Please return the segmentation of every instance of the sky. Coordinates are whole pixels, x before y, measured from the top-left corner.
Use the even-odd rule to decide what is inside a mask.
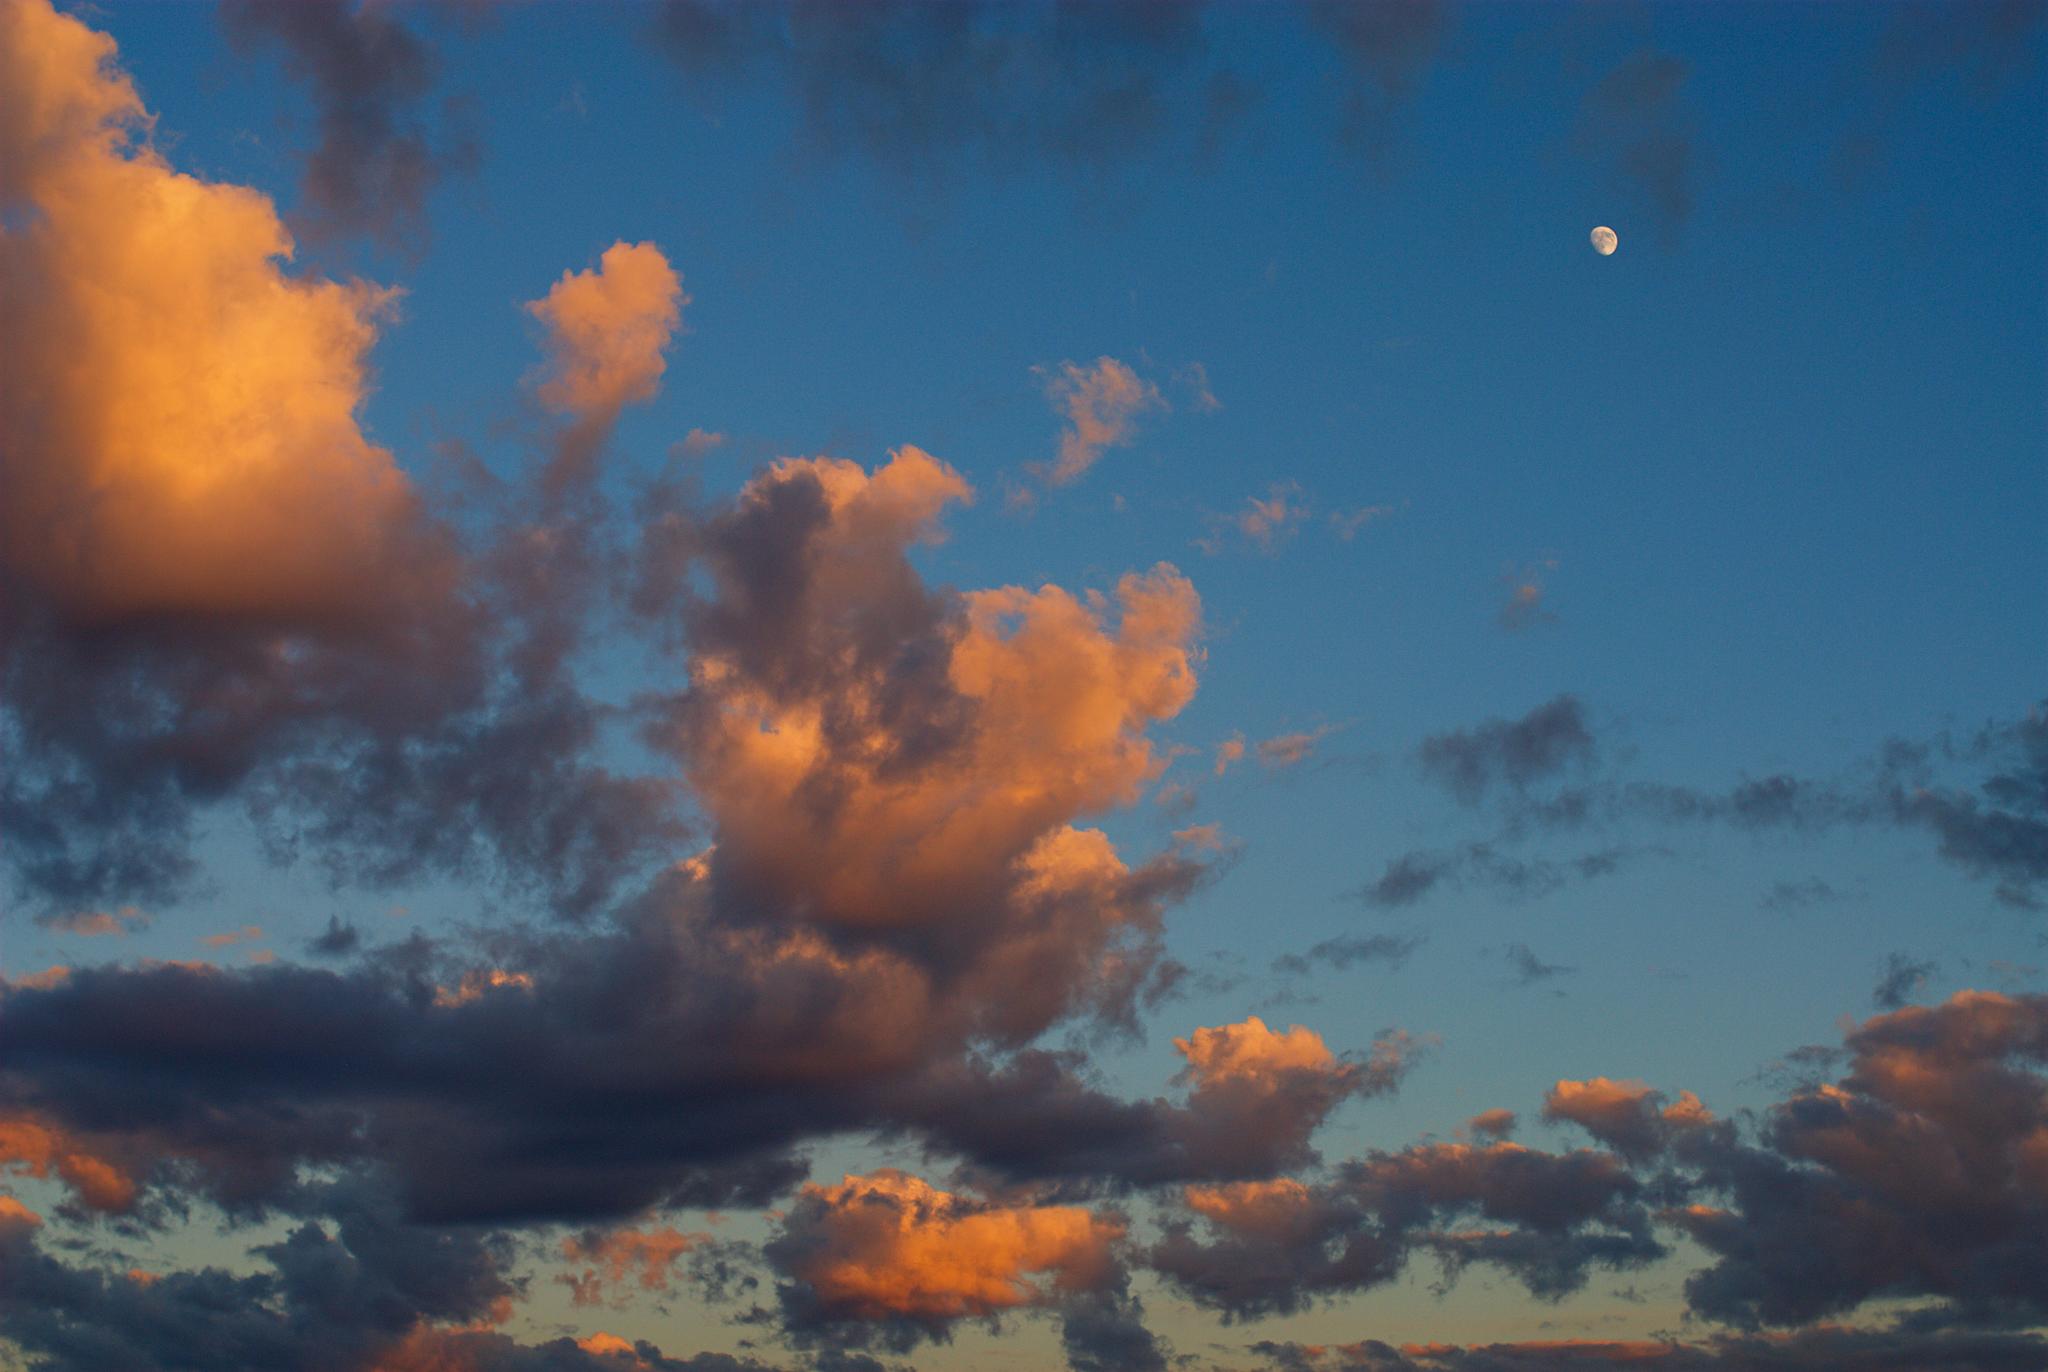
[[[0,1369],[156,1372],[1486,1372],[2048,1368],[2048,4],[984,2],[0,4]]]

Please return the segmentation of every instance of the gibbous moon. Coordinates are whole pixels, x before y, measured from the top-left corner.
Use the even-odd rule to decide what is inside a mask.
[[[1618,247],[1618,236],[1610,227],[1600,226],[1591,230],[1590,241],[1595,251],[1603,256],[1612,255]]]

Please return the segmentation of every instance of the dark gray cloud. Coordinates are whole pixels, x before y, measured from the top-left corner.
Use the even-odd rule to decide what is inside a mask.
[[[1584,96],[1576,136],[1582,148],[1606,166],[1618,185],[1633,191],[1638,205],[1667,241],[1674,239],[1693,214],[1703,165],[1696,118],[1685,100],[1684,88],[1691,74],[1690,64],[1675,55],[1645,49],[1630,56],[1604,74]]]
[[[1577,968],[1560,964],[1543,963],[1526,944],[1516,943],[1509,947],[1506,957],[1516,984],[1524,987],[1575,973]]]
[[[1596,760],[1595,741],[1580,700],[1564,693],[1513,720],[1493,718],[1473,727],[1426,737],[1416,751],[1423,774],[1445,786],[1464,804],[1477,804],[1497,782],[1522,790],[1535,782],[1548,780],[1575,766],[1590,767]]]
[[[1382,4],[1352,4],[1337,0],[1317,0],[1308,7],[1312,27],[1326,37],[1346,61],[1346,84],[1341,135],[1345,142],[1377,162],[1388,156],[1404,108],[1413,101],[1452,26],[1453,9],[1437,0],[1395,0]]]
[[[1391,1153],[1375,1152],[1339,1165],[1327,1181],[1262,1189],[1255,1184],[1190,1196],[1202,1219],[1171,1219],[1147,1260],[1191,1301],[1237,1320],[1297,1312],[1330,1297],[1367,1290],[1399,1277],[1412,1255],[1433,1256],[1453,1275],[1473,1263],[1500,1267],[1540,1297],[1557,1298],[1581,1287],[1594,1267],[1626,1270],[1663,1257],[1643,1185],[1618,1158],[1594,1150],[1552,1155],[1508,1145],[1433,1144]]]
[[[1318,943],[1303,954],[1286,954],[1275,960],[1272,966],[1275,972],[1291,975],[1306,975],[1319,963],[1339,971],[1345,971],[1358,964],[1381,963],[1392,969],[1399,969],[1426,940],[1423,935],[1405,936],[1378,934],[1367,936],[1341,936]]]
[[[444,175],[472,167],[478,155],[472,137],[443,111],[441,136],[432,135],[422,110],[435,84],[438,62],[428,45],[387,5],[352,4],[351,0],[299,0],[287,5],[252,0],[225,0],[221,16],[231,41],[246,52],[274,44],[283,51],[286,74],[307,87],[317,116],[318,142],[305,154],[298,228],[315,239],[362,232],[390,245],[416,245],[424,233],[425,200]]]
[[[1451,888],[1470,883],[1486,887],[1512,899],[1530,899],[1552,894],[1574,880],[1590,880],[1611,875],[1641,856],[1662,849],[1614,846],[1557,859],[1538,856],[1518,856],[1501,851],[1493,842],[1474,842],[1452,850],[1416,850],[1390,858],[1380,876],[1355,893],[1369,906],[1391,909],[1416,903],[1440,888]]]
[[[716,96],[722,85],[743,74],[764,74],[784,85],[802,117],[801,157],[829,160],[855,154],[912,183],[937,184],[964,164],[1004,173],[1044,158],[1095,170],[1156,149],[1180,147],[1198,156],[1213,156],[1260,96],[1254,84],[1215,56],[1206,38],[1204,5],[1193,0],[1120,0],[1114,3],[1005,5],[975,2],[935,6],[899,2],[852,6],[819,2],[745,4],[706,0],[665,0],[654,21],[655,40],[696,96]]]
[[[1571,880],[1605,876],[1642,855],[1670,853],[1666,847],[1619,842],[1569,858],[1512,851],[1541,836],[1569,833],[1623,833],[1649,824],[1671,828],[1716,825],[1749,834],[1819,834],[1851,827],[1885,827],[1931,833],[1939,856],[1970,876],[1990,882],[1999,901],[2032,909],[2048,876],[2048,705],[2038,705],[2016,720],[1991,723],[1959,739],[1945,732],[1923,740],[1892,739],[1834,777],[1809,777],[1776,771],[1719,789],[1626,778],[1600,762],[1597,744],[1574,697],[1562,696],[1517,721],[1496,720],[1431,736],[1417,750],[1424,772],[1468,806],[1490,806],[1501,826],[1494,837],[1398,854],[1358,894],[1370,905],[1395,908],[1470,882],[1512,897],[1547,894]],[[1780,882],[1763,900],[1767,908],[1791,909],[1841,896],[1827,881]],[[1583,774],[1563,780],[1571,766]]]
[[[1930,977],[1940,970],[1935,962],[1915,959],[1903,952],[1893,952],[1887,956],[1872,994],[1873,1002],[1883,1010],[1900,1010],[1923,989]]]

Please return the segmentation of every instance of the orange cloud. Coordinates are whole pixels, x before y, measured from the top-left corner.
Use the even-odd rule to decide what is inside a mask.
[[[205,947],[218,948],[230,946],[241,942],[257,940],[263,937],[263,928],[259,925],[251,924],[235,930],[204,936],[199,940]]]
[[[1062,1293],[1098,1289],[1113,1275],[1112,1245],[1124,1235],[1124,1224],[1078,1207],[984,1204],[940,1190],[908,1174],[886,1168],[867,1176],[847,1176],[836,1186],[807,1185],[772,1251],[829,1318],[865,1320],[896,1318],[941,1322],[1046,1304]]]
[[[434,999],[435,1006],[446,1008],[458,1007],[475,1001],[492,991],[507,987],[530,991],[535,983],[531,974],[494,968],[466,971],[455,988],[437,987]]]
[[[1184,1194],[1188,1207],[1217,1225],[1239,1233],[1280,1241],[1308,1233],[1318,1217],[1314,1198],[1305,1185],[1289,1177],[1209,1186],[1188,1186]]]
[[[414,497],[389,452],[365,439],[355,417],[368,389],[364,358],[397,294],[374,286],[288,276],[282,267],[294,247],[268,196],[175,172],[148,141],[149,117],[129,79],[114,68],[115,44],[40,0],[0,6],[0,223],[0,311],[8,319],[0,339],[0,564],[82,619],[104,620],[153,612],[336,615],[391,592],[400,552],[410,550]]]
[[[135,1181],[123,1170],[95,1154],[78,1141],[24,1116],[0,1117],[0,1167],[43,1179],[53,1171],[87,1207],[104,1212],[122,1212],[132,1207],[138,1190]]]
[[[1166,406],[1158,388],[1118,360],[1104,355],[1088,368],[1066,361],[1049,378],[1046,389],[1048,401],[1066,418],[1067,426],[1061,436],[1055,462],[1044,474],[1049,485],[1071,484],[1093,466],[1107,448],[1128,444],[1135,435],[1137,416]]]
[[[1286,1072],[1333,1073],[1340,1065],[1318,1033],[1296,1024],[1283,1033],[1273,1033],[1259,1017],[1251,1016],[1241,1023],[1211,1028],[1197,1028],[1188,1038],[1175,1038],[1174,1044],[1188,1062],[1188,1069],[1199,1086],[1206,1086],[1232,1080],[1266,1080]]]
[[[151,917],[132,905],[113,910],[81,910],[57,914],[38,916],[35,921],[39,926],[58,932],[84,937],[95,937],[123,935],[144,929],[152,923]]]
[[[565,1262],[587,1264],[581,1273],[562,1276],[557,1279],[570,1288],[574,1305],[585,1306],[601,1304],[607,1287],[622,1288],[637,1268],[637,1284],[646,1291],[665,1291],[674,1281],[674,1263],[706,1236],[684,1234],[671,1227],[641,1231],[622,1229],[598,1235],[573,1236],[564,1240],[560,1249]],[[630,1346],[621,1343],[618,1351],[630,1351]]]
[[[689,303],[678,275],[654,243],[628,244],[620,240],[604,252],[596,269],[565,273],[544,297],[525,306],[546,328],[543,345],[549,358],[537,394],[547,408],[585,418],[615,416],[625,405],[652,400],[666,366],[664,352],[680,324],[682,307]]]
[[[1645,1156],[1661,1149],[1676,1133],[1712,1124],[1715,1118],[1694,1093],[1682,1090],[1677,1100],[1667,1103],[1665,1097],[1640,1081],[1618,1081],[1602,1077],[1583,1081],[1559,1080],[1545,1098],[1544,1118],[1577,1123],[1595,1138],[1629,1156]]]
[[[697,791],[719,823],[718,862],[744,865],[755,880],[827,923],[874,927],[922,923],[948,916],[1017,877],[1052,880],[1047,871],[1090,845],[1058,832],[1076,814],[1134,802],[1165,765],[1143,731],[1180,711],[1192,696],[1201,603],[1186,578],[1165,564],[1122,579],[1114,597],[1081,599],[1056,586],[966,592],[939,683],[962,722],[957,743],[904,764],[904,729],[932,722],[902,719],[893,662],[867,675],[848,666],[829,676],[792,678],[785,664],[754,657],[754,642],[699,652],[690,665],[701,696],[717,701],[689,748]],[[946,504],[971,498],[970,489],[952,468],[911,446],[870,474],[848,461],[786,458],[748,485],[741,510],[787,499],[792,483],[815,484],[827,507],[804,555],[811,569],[801,621],[781,631],[815,637],[818,658],[851,658],[839,638],[892,611],[904,578],[903,547],[934,536],[933,521]]]

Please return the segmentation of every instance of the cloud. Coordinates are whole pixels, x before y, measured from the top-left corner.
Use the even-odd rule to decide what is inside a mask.
[[[283,49],[287,74],[310,88],[318,122],[319,142],[306,154],[298,226],[316,239],[363,232],[391,246],[419,240],[423,235],[426,197],[446,174],[472,169],[478,151],[466,132],[457,129],[438,149],[416,111],[434,86],[437,63],[431,50],[386,7],[327,0],[273,6],[256,0],[228,0],[221,17],[231,41],[244,52],[272,43]]]
[[[115,1162],[100,1154],[93,1143],[25,1115],[0,1115],[0,1169],[42,1178],[54,1175],[67,1186],[78,1201],[97,1212],[128,1211],[135,1203],[138,1187],[133,1177]]]
[[[1417,759],[1425,776],[1440,783],[1465,805],[1476,805],[1497,782],[1522,790],[1535,782],[1551,779],[1573,766],[1590,767],[1596,760],[1596,746],[1580,700],[1564,693],[1513,720],[1489,719],[1474,727],[1428,736],[1417,749]]]
[[[1559,1080],[1546,1096],[1542,1115],[1546,1121],[1570,1121],[1585,1129],[1591,1136],[1631,1161],[1651,1158],[1669,1149],[1679,1135],[1711,1125],[1715,1119],[1692,1092],[1682,1091],[1676,1100],[1667,1103],[1666,1097],[1639,1081],[1617,1081],[1599,1077],[1584,1081]]]
[[[784,1279],[778,1289],[787,1328],[808,1336],[833,1335],[860,1345],[874,1338],[900,1353],[925,1338],[942,1339],[956,1321],[1058,1303],[1065,1295],[1104,1289],[1118,1277],[1113,1249],[1126,1230],[1122,1219],[1069,1205],[1002,1204],[945,1192],[907,1173],[886,1169],[828,1186],[806,1185],[764,1253]]]
[[[1506,959],[1513,970],[1515,983],[1521,987],[1575,973],[1577,968],[1555,964],[1546,964],[1536,957],[1526,944],[1514,943],[1507,950]]]
[[[565,273],[544,296],[525,307],[543,326],[547,365],[536,392],[547,408],[581,417],[614,415],[626,405],[652,400],[666,366],[663,354],[681,322],[681,308],[689,303],[677,274],[655,244],[618,242],[604,251],[595,269]]]
[[[36,916],[34,921],[38,926],[55,932],[84,937],[114,936],[135,933],[147,928],[153,923],[153,918],[132,905],[113,910],[79,910],[60,913],[48,913]]]
[[[366,391],[365,355],[397,296],[375,286],[294,278],[281,269],[292,243],[266,196],[176,173],[146,140],[148,118],[131,83],[112,66],[113,43],[36,0],[24,0],[0,19],[1,211],[28,217],[0,243],[11,325],[0,343],[0,431],[9,437],[0,479],[5,571],[76,618],[107,626],[154,612],[337,616],[358,613],[395,590],[415,516],[413,496],[388,451],[365,439],[355,417]]]
[[[1069,485],[1088,471],[1109,448],[1126,446],[1135,439],[1138,417],[1166,406],[1156,386],[1116,359],[1105,356],[1086,367],[1067,361],[1047,371],[1046,398],[1066,422],[1053,464],[1037,471],[1049,486]]]
[[[820,163],[860,157],[909,187],[936,190],[963,168],[1001,174],[1047,161],[1096,173],[1164,149],[1212,159],[1259,95],[1247,78],[1211,54],[1201,4],[1024,8],[993,3],[864,5],[722,4],[714,0],[666,0],[655,18],[654,37],[700,104],[721,92],[726,82],[765,75],[783,86],[798,116],[795,150],[802,160]]]
[[[1503,1108],[1492,1108],[1472,1117],[1467,1123],[1467,1131],[1476,1136],[1498,1140],[1508,1139],[1518,1126],[1518,1118],[1514,1111]]]
[[[1263,766],[1273,770],[1283,770],[1301,764],[1314,754],[1316,743],[1333,731],[1329,725],[1314,730],[1293,732],[1261,740],[1256,747],[1256,755]]]
[[[1275,972],[1304,976],[1319,962],[1343,972],[1360,963],[1382,963],[1397,971],[1427,939],[1420,935],[1405,937],[1387,934],[1366,936],[1341,936],[1318,943],[1303,954],[1288,954],[1276,959],[1272,965]]]
[[[21,759],[0,785],[0,814],[22,882],[56,906],[170,896],[189,875],[189,805],[227,793],[289,741],[302,748],[353,729],[402,730],[439,715],[467,685],[473,630],[457,594],[458,563],[446,532],[429,522],[390,452],[365,436],[356,416],[368,390],[367,354],[397,293],[287,272],[292,243],[267,196],[176,172],[149,140],[151,121],[108,40],[38,0],[22,0],[0,13],[0,149],[0,283],[10,323],[0,340],[0,658],[10,754]]]
[[[1380,875],[1355,892],[1366,905],[1388,909],[1416,903],[1441,887],[1455,887],[1474,881],[1515,899],[1539,898],[1553,893],[1572,880],[1591,880],[1611,875],[1652,849],[1615,845],[1566,858],[1518,857],[1503,853],[1491,842],[1473,842],[1449,851],[1415,850],[1389,859]]]
[[[1618,183],[1635,191],[1640,206],[1667,240],[1674,238],[1694,212],[1701,166],[1695,118],[1685,102],[1682,90],[1691,73],[1689,63],[1669,54],[1643,49],[1608,71],[1587,93],[1582,104],[1576,135],[1581,148],[1604,163]]]
[[[707,1242],[709,1235],[686,1235],[669,1226],[639,1230],[625,1228],[574,1235],[562,1241],[560,1252],[565,1263],[581,1267],[581,1271],[561,1275],[555,1279],[570,1288],[573,1305],[592,1306],[603,1304],[607,1290],[620,1290],[631,1280],[644,1292],[665,1292],[675,1283],[675,1264],[687,1253]]]
[[[682,309],[691,302],[676,271],[655,244],[619,242],[606,249],[595,269],[565,273],[544,296],[527,304],[526,311],[542,324],[545,365],[534,380],[536,397],[545,408],[570,417],[570,426],[542,479],[553,492],[588,478],[598,450],[625,406],[652,401],[666,367],[665,351],[682,324]]]
[[[264,932],[261,926],[252,924],[237,929],[204,936],[198,941],[208,948],[223,948],[244,942],[258,940],[263,937]]]
[[[2048,998],[1962,990],[1938,1007],[1907,1007],[1870,1019],[1848,1033],[1849,1071],[1839,1082],[1804,1086],[1770,1111],[1760,1145],[1719,1150],[1706,1159],[1705,1180],[1728,1195],[1726,1206],[1687,1208],[1674,1221],[1716,1258],[1686,1282],[1687,1299],[1698,1314],[1740,1324],[1792,1325],[1819,1319],[1881,1296],[1943,1301],[1952,1320],[2038,1323],[2048,1311],[2048,1082]]]
[[[1406,0],[1393,4],[1362,6],[1335,0],[1320,0],[1308,7],[1312,26],[1330,40],[1348,64],[1349,87],[1346,92],[1342,137],[1373,160],[1383,160],[1388,156],[1399,115],[1414,98],[1448,28],[1449,11],[1436,0]]]
[[[1215,555],[1224,551],[1226,535],[1232,535],[1269,556],[1291,539],[1312,512],[1297,483],[1285,481],[1272,483],[1265,498],[1249,497],[1244,509],[1233,515],[1210,517],[1211,533],[1196,542],[1205,553]]]
[[[871,473],[840,459],[784,459],[748,484],[731,506],[704,519],[691,538],[707,593],[676,585],[691,644],[689,691],[669,701],[656,740],[679,756],[716,831],[711,887],[723,907],[794,909],[841,937],[879,940],[914,956],[998,1035],[1031,1034],[1081,1001],[1122,1014],[1156,960],[1157,898],[1197,874],[1182,858],[1128,868],[1102,833],[1070,823],[1082,813],[1135,803],[1166,764],[1146,736],[1148,725],[1177,715],[1194,693],[1201,604],[1189,582],[1168,564],[1121,578],[1111,596],[1078,597],[1056,586],[933,593],[904,559],[908,547],[935,537],[938,513],[972,494],[955,470],[908,446]]]
[[[1432,1253],[1453,1272],[1475,1261],[1501,1266],[1539,1296],[1559,1297],[1583,1285],[1590,1267],[1635,1268],[1663,1256],[1639,1184],[1616,1157],[1588,1150],[1552,1156],[1500,1141],[1486,1145],[1426,1144],[1393,1153],[1376,1152],[1339,1165],[1327,1181],[1311,1183],[1289,1178],[1189,1188],[1184,1199],[1193,1220],[1168,1220],[1165,1236],[1147,1255],[1150,1264],[1194,1303],[1238,1319],[1295,1313],[1323,1298],[1370,1289],[1396,1279],[1413,1252]],[[1457,1226],[1474,1219],[1496,1227],[1473,1230]]]
[[[1556,622],[1557,616],[1546,605],[1546,574],[1557,569],[1557,560],[1551,558],[1512,569],[1501,578],[1508,591],[1507,598],[1497,612],[1496,619],[1501,628],[1511,632],[1519,632],[1535,625]]]
[[[1914,959],[1902,952],[1893,952],[1887,956],[1879,979],[1872,992],[1873,1001],[1881,1009],[1895,1011],[1904,1008],[1925,986],[1928,980],[1940,970],[1936,963]]]

